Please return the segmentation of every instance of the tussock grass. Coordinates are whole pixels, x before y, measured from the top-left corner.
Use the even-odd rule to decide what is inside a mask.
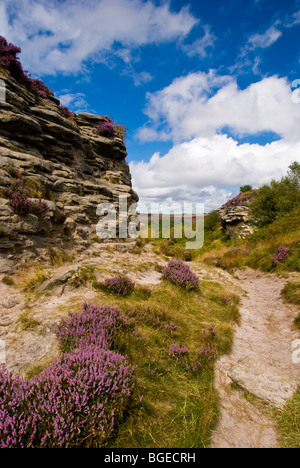
[[[278,429],[280,434],[279,441],[281,448],[300,448],[300,390],[294,395],[294,397],[287,404],[283,410],[279,412],[277,416],[278,420]]]
[[[25,276],[23,279],[23,291],[26,293],[35,293],[40,285],[50,277],[50,275],[48,271],[43,267],[38,267],[35,272]]]
[[[289,283],[288,283],[284,289],[283,288],[282,294],[284,298],[288,303],[300,306],[300,284],[299,282],[295,283],[291,282]],[[295,320],[295,323],[296,327],[300,329],[300,312],[298,316]]]

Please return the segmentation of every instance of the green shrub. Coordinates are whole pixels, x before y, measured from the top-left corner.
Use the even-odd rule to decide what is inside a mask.
[[[12,278],[8,276],[4,276],[2,279],[2,283],[9,286],[13,286],[15,284]]]
[[[240,192],[244,193],[247,192],[251,191],[253,189],[252,185],[245,185],[241,187],[240,188]]]
[[[272,223],[281,217],[285,216],[298,208],[300,203],[300,164],[296,162],[290,166],[288,174],[279,181],[274,180],[273,179],[269,185],[265,185],[259,190],[257,198],[250,204],[251,212],[258,227],[263,227]]]

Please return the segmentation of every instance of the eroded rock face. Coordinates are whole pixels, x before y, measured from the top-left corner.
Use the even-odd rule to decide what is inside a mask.
[[[6,103],[0,102],[0,259],[5,266],[9,254],[10,265],[14,263],[14,259],[25,259],[44,254],[51,247],[64,250],[71,248],[80,250],[88,248],[92,239],[96,236],[95,228],[99,218],[96,213],[98,205],[102,203],[118,204],[120,195],[127,195],[129,204],[138,201],[137,193],[133,192],[129,167],[125,160],[127,154],[125,145],[119,137],[107,138],[96,135],[93,129],[106,119],[85,112],[71,118],[66,118],[59,106],[59,101],[52,95],[47,99],[41,100],[13,79],[8,73],[0,68],[0,80],[5,81],[6,93]],[[18,176],[26,186],[43,188],[43,197],[50,209],[43,217],[32,214],[21,216],[15,213],[4,193]]]
[[[248,236],[254,232],[254,228],[250,221],[249,207],[245,205],[235,206],[229,204],[224,206],[218,210],[220,217],[221,224],[227,234],[232,238],[244,238]]]

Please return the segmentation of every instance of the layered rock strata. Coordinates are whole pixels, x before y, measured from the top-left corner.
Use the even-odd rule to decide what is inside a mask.
[[[0,100],[0,272],[5,272],[12,261],[20,259],[24,260],[45,254],[51,248],[66,250],[70,248],[80,250],[88,248],[96,235],[96,225],[99,219],[96,212],[99,204],[112,203],[118,208],[119,195],[127,195],[129,205],[138,201],[138,195],[133,191],[129,167],[125,159],[127,155],[126,148],[121,138],[115,137],[106,138],[95,133],[94,129],[104,122],[106,118],[86,113],[67,117],[53,93],[46,99],[40,99],[25,87],[13,79],[7,71],[0,69],[0,81],[5,88],[5,92]],[[25,215],[16,214],[6,193],[16,180],[20,179],[26,188],[29,197],[45,200],[48,210],[42,217],[33,212]]]

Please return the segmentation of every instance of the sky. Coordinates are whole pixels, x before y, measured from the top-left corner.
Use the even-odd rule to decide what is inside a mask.
[[[110,117],[129,128],[126,143],[134,187],[142,203],[176,203],[193,202],[204,203],[206,213],[217,208],[238,193],[241,185],[250,184],[255,188],[285,175],[291,162],[300,160],[300,78],[300,0],[79,0],[0,0],[0,35],[22,48],[21,60],[25,68],[35,77],[41,78],[53,91],[63,104],[76,113],[89,112]]]

